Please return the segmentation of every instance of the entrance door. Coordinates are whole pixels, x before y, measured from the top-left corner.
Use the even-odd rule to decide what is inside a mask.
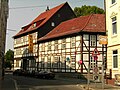
[[[27,59],[23,59],[23,70],[27,70]]]

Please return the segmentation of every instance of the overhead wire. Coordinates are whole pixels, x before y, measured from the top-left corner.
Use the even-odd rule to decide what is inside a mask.
[[[8,31],[16,32],[18,30],[12,29],[5,29]]]
[[[58,3],[54,3],[54,4],[45,5],[33,6],[20,7],[12,7],[8,9],[19,9],[32,8],[42,7],[54,5],[58,5]],[[81,2],[79,0],[78,1],[74,2],[76,1],[72,2],[70,3],[76,3]]]

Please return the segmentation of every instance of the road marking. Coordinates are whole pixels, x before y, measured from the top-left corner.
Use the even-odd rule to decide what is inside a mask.
[[[54,86],[50,85],[51,86],[47,85],[49,86],[35,86],[31,88],[28,89],[30,90],[34,90],[32,89],[37,90],[43,88],[55,88],[62,87],[66,87],[75,86],[73,85],[52,85]]]
[[[17,81],[15,79],[9,78],[14,81],[15,87],[16,90],[18,90],[18,88]]]

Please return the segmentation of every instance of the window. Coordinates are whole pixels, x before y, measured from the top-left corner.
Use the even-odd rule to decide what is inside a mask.
[[[54,57],[53,67],[55,68],[59,67],[58,66],[59,57],[57,56]]]
[[[97,60],[94,60],[92,56],[90,58],[90,68],[92,69],[97,66]]]
[[[96,44],[96,36],[95,35],[91,35],[90,40],[91,46],[95,46]]]
[[[45,47],[43,43],[41,46],[41,51],[45,51]]]
[[[35,24],[34,22],[33,27],[36,27],[36,23]]]
[[[47,67],[50,68],[51,68],[51,57],[49,55],[47,62]]]
[[[65,68],[65,63],[66,59],[65,56],[62,56],[61,67],[64,68]]]
[[[55,42],[55,50],[58,50],[58,40],[55,40],[54,44]]]
[[[112,4],[114,4],[116,1],[117,0],[112,0]]]
[[[72,37],[71,40],[71,46],[72,48],[75,47],[75,37]]]
[[[85,34],[84,33],[83,38],[86,42],[87,41],[89,40],[89,36]]]
[[[17,48],[19,49],[16,49],[16,55],[21,55],[22,53],[21,48]]]
[[[60,48],[65,49],[66,47],[66,39],[63,39],[62,42],[62,47]]]
[[[44,68],[45,61],[44,63],[45,59],[43,56],[41,59],[41,68]]]
[[[53,26],[54,28],[55,24],[54,22],[53,22],[51,22],[51,26]]]
[[[21,38],[18,38],[17,37],[15,45],[16,44],[21,44]]]
[[[19,67],[19,62],[20,61],[16,60],[16,67]]]
[[[48,42],[48,51],[52,50],[51,49],[51,42]]]
[[[113,17],[112,20],[112,29],[113,35],[116,34],[117,34],[117,22],[116,17]]]
[[[119,51],[115,50],[113,52],[113,68],[118,68],[118,52]]]
[[[58,14],[58,18],[59,17],[62,15]]]

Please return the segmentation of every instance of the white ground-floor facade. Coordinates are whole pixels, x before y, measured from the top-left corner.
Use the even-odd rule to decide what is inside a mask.
[[[87,73],[89,66],[90,68],[90,72],[93,72],[93,70],[96,66],[97,67],[99,68],[99,72],[101,72],[102,62],[103,57],[106,57],[106,50],[107,50],[106,46],[102,47],[103,46],[99,44],[99,35],[95,35],[86,34],[82,35],[77,35],[70,37],[48,41],[43,43],[39,43],[39,53],[38,64],[39,62],[38,68],[41,69],[48,70],[56,72],[78,72]],[[97,60],[94,59],[93,54],[94,50],[97,50],[96,54],[100,53],[97,56]],[[83,64],[80,64],[79,61],[82,60]]]

